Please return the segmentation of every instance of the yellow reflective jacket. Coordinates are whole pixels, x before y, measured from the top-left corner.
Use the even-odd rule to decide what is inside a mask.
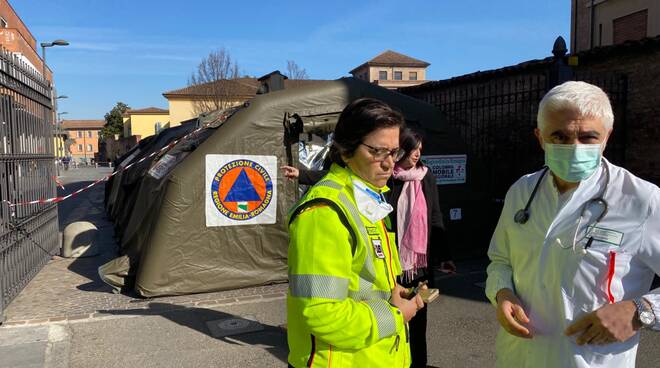
[[[306,194],[289,214],[290,243],[288,252],[289,268],[289,288],[287,300],[289,363],[295,367],[409,367],[410,361],[408,327],[400,311],[388,302],[401,270],[393,233],[387,231],[385,219],[373,224],[358,212],[353,194],[352,175],[348,169],[333,164],[329,173]]]

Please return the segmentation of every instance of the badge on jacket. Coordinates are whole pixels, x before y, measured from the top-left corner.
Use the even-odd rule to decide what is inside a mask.
[[[372,245],[376,254],[376,256],[380,259],[384,259],[385,257],[382,246],[382,242],[380,238],[371,238]]]

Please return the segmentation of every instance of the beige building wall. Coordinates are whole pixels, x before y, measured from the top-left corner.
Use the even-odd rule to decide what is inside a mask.
[[[131,114],[129,120],[130,128],[130,136],[140,136],[140,140],[150,136],[156,134],[156,124],[160,122],[160,128],[163,129],[173,126],[181,125],[178,123],[170,124],[169,119],[169,114]]]
[[[170,121],[173,126],[178,125],[182,122],[193,118],[197,116],[194,111],[194,107],[192,99],[168,99],[170,116]]]
[[[132,136],[131,135],[131,127],[130,118],[125,116],[121,119],[123,119],[123,136],[126,137]]]
[[[172,126],[180,125],[181,122],[194,118],[198,116],[195,112],[194,104],[194,100],[191,98],[168,98],[169,108],[169,113],[171,125]],[[230,103],[231,106],[235,106],[241,104],[245,102],[245,100],[237,100]]]
[[[412,86],[424,83],[426,80],[426,68],[414,67],[393,67],[389,66],[385,67],[377,66],[365,66],[352,73],[356,78],[365,80],[369,82],[374,83],[386,88],[398,88]],[[402,72],[402,80],[394,80],[394,72]],[[387,72],[387,80],[380,80],[379,75],[381,71]],[[418,73],[416,80],[410,80],[410,72]]]
[[[377,67],[373,66],[369,68],[370,81],[379,80],[379,73],[382,71],[386,71],[388,74],[387,80],[394,80],[394,72],[402,71],[402,81],[410,81],[409,76],[410,72],[417,72],[417,81],[424,80],[426,79],[425,72],[425,68],[407,67]]]
[[[654,37],[660,34],[660,0],[594,0],[593,43],[593,47],[613,45],[613,23],[615,19],[629,15],[643,10],[647,10],[647,37]],[[573,43],[571,48],[573,52],[577,52],[589,49],[592,43],[590,39],[591,33],[591,0],[576,0],[572,6],[571,42]]]

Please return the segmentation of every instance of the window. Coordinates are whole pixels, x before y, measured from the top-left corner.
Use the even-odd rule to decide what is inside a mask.
[[[417,79],[417,72],[409,72],[409,80],[411,80],[416,81]]]
[[[6,20],[4,18],[0,17],[0,28],[8,28],[8,24]]]
[[[648,11],[646,9],[613,20],[613,43],[616,44],[631,40],[638,40],[647,36]]]
[[[92,138],[93,136],[93,132],[92,131],[88,131],[88,138]]]
[[[92,144],[87,144],[87,152],[93,152],[93,149]]]
[[[402,72],[400,71],[395,71],[394,74],[394,80],[402,80]]]
[[[379,80],[387,80],[387,71],[379,71]]]
[[[81,144],[76,145],[78,146],[78,151],[81,152],[83,151],[83,145]]]
[[[83,136],[82,131],[77,131],[77,136],[78,138],[82,138]]]

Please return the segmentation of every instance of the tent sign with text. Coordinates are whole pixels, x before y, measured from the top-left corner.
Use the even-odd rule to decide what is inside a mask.
[[[466,182],[466,173],[467,155],[462,154],[460,155],[436,155],[422,156],[421,160],[429,168],[436,179],[436,185],[458,184],[462,184]]]
[[[205,175],[205,198],[206,226],[228,226],[239,225],[276,224],[276,203],[277,161],[276,156],[208,154],[206,158]]]

